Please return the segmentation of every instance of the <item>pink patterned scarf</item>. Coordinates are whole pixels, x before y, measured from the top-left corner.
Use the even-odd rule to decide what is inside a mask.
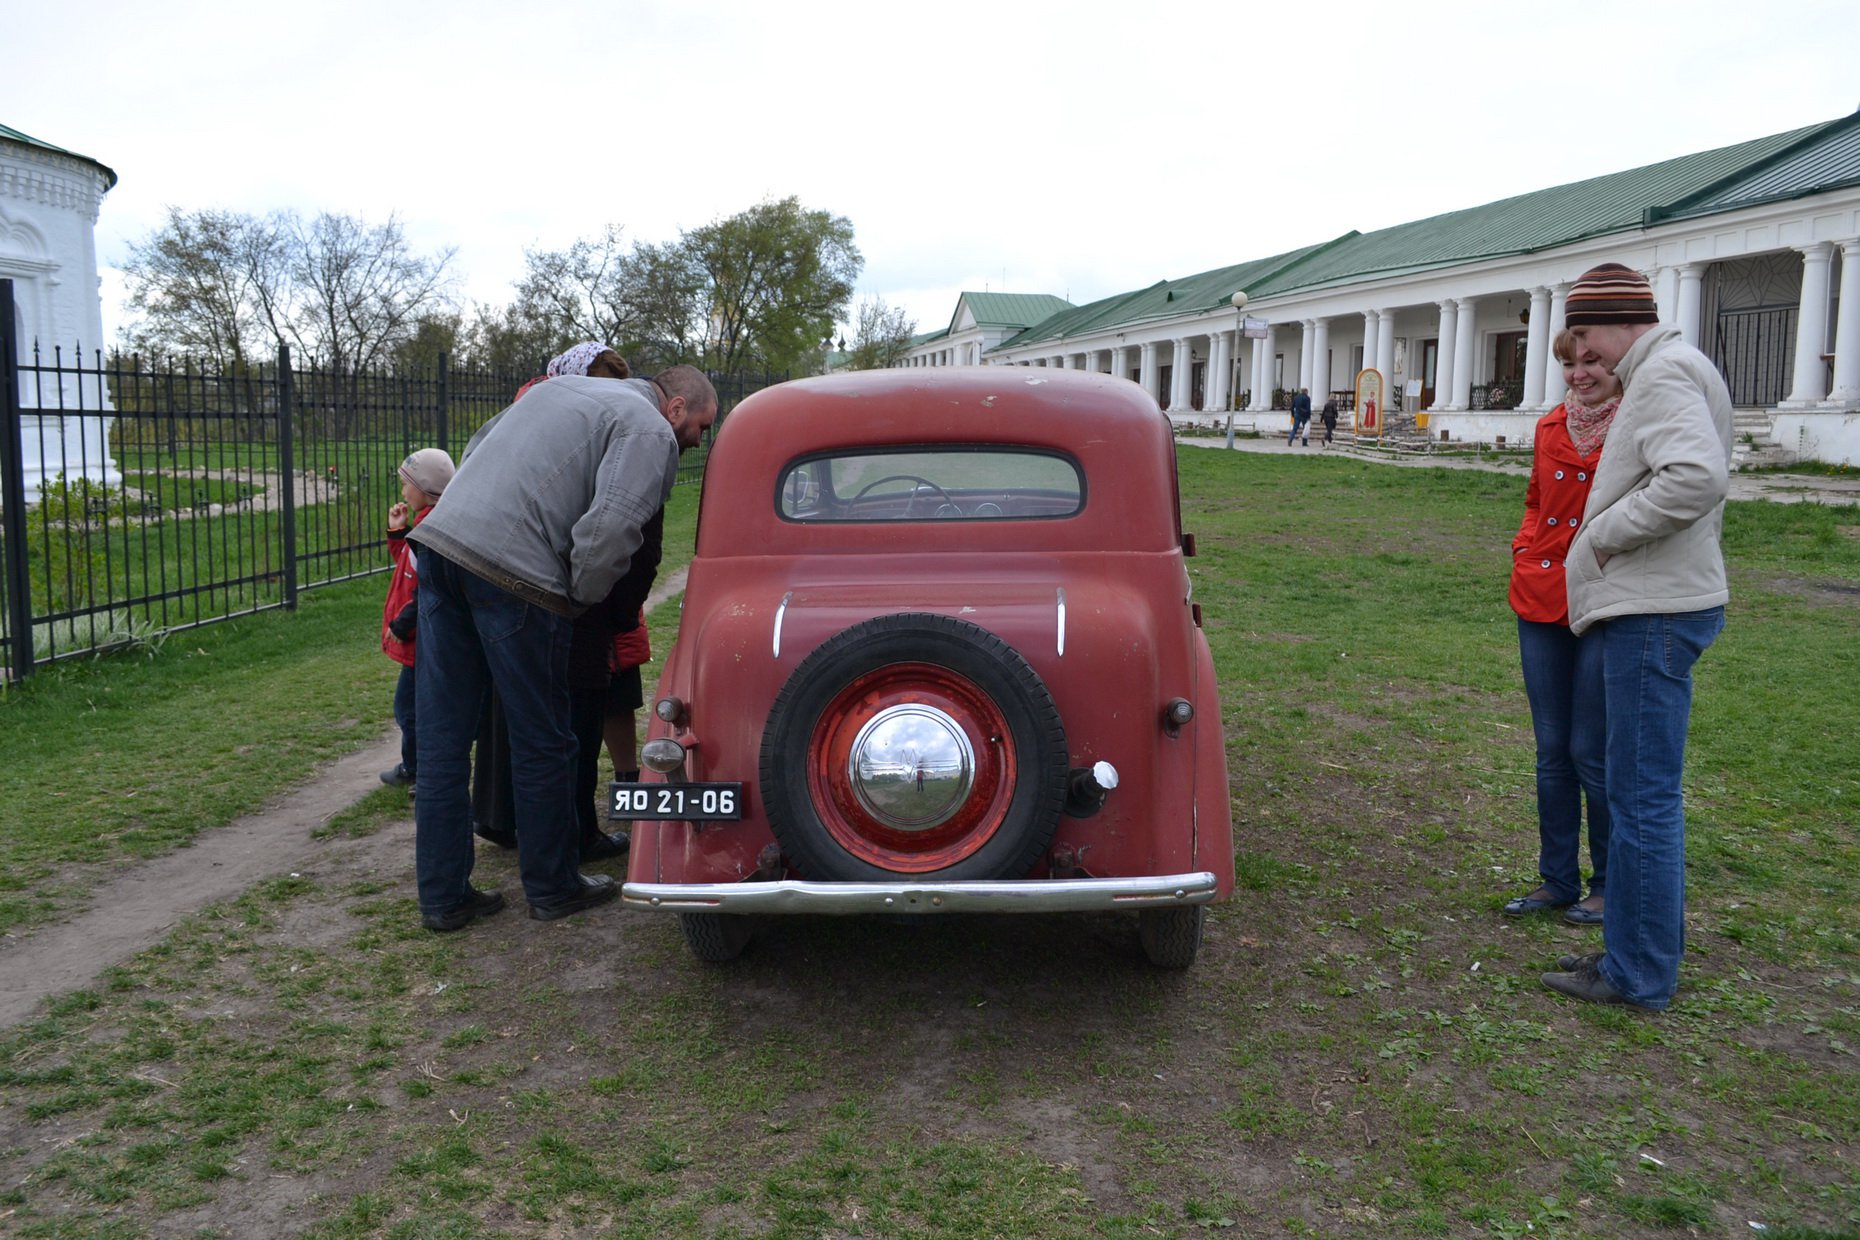
[[[1616,396],[1596,406],[1586,406],[1570,395],[1565,399],[1568,433],[1579,455],[1588,458],[1601,450],[1620,403],[1620,397]]]

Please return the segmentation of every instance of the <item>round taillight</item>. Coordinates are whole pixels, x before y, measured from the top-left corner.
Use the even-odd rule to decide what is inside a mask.
[[[661,774],[672,774],[683,769],[687,755],[686,747],[671,738],[656,738],[645,743],[640,752],[640,759],[643,766]]]

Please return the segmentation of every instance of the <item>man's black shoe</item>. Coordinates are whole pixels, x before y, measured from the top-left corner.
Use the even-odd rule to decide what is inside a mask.
[[[579,890],[571,889],[570,894],[541,903],[530,902],[530,917],[536,920],[547,921],[559,919],[612,901],[618,896],[619,888],[613,878],[605,875],[578,874]]]
[[[484,892],[468,886],[468,893],[464,901],[442,912],[422,912],[422,923],[425,928],[437,932],[450,932],[462,929],[476,919],[494,914],[506,907],[504,897],[498,892]]]
[[[1574,972],[1585,967],[1595,967],[1603,955],[1603,952],[1592,952],[1588,953],[1560,955],[1557,960],[1557,970],[1563,972]]]
[[[580,861],[585,862],[625,857],[630,849],[630,836],[623,833],[608,833],[595,829],[583,837],[580,843]]]
[[[415,781],[415,775],[403,764],[397,764],[394,768],[381,772],[379,778],[385,784],[391,786],[412,786]]]

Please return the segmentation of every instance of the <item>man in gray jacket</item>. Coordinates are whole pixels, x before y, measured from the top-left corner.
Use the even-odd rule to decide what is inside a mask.
[[[421,584],[415,710],[421,722],[416,789],[416,874],[423,925],[435,931],[454,931],[503,907],[503,896],[470,886],[474,855],[468,788],[469,754],[487,684],[495,684],[508,723],[520,874],[533,919],[552,920],[613,900],[618,890],[612,879],[578,872],[578,821],[572,795],[576,744],[570,725],[567,661],[573,617],[605,597],[642,543],[642,527],[661,509],[673,489],[679,452],[696,444],[716,415],[717,396],[703,373],[682,365],[646,381],[560,376],[534,386],[475,435],[445,495],[414,532]]]
[[[1732,406],[1724,381],[1708,358],[1659,321],[1651,288],[1642,274],[1612,262],[1585,273],[1569,293],[1565,318],[1581,356],[1597,358],[1617,375],[1624,389],[1566,565],[1571,630],[1579,635],[1594,627],[1602,641],[1607,738],[1606,783],[1612,829],[1602,953],[1562,959],[1563,971],[1543,975],[1546,986],[1581,1000],[1664,1010],[1675,992],[1684,942],[1684,825],[1682,778],[1695,662],[1722,629],[1729,595],[1720,539],[1732,444]]]

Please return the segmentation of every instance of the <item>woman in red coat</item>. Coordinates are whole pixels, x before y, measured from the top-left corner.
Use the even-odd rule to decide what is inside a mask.
[[[1552,343],[1569,388],[1564,402],[1537,423],[1534,459],[1523,520],[1514,541],[1509,603],[1518,616],[1521,661],[1537,748],[1536,771],[1541,886],[1503,906],[1505,914],[1518,916],[1560,908],[1571,924],[1599,925],[1603,917],[1610,823],[1605,791],[1605,720],[1599,632],[1578,638],[1569,631],[1564,557],[1577,532],[1604,442],[1622,393],[1619,381],[1591,356],[1578,360],[1576,340],[1565,330]],[[1587,802],[1591,872],[1588,897],[1581,898],[1580,841],[1584,798]]]

